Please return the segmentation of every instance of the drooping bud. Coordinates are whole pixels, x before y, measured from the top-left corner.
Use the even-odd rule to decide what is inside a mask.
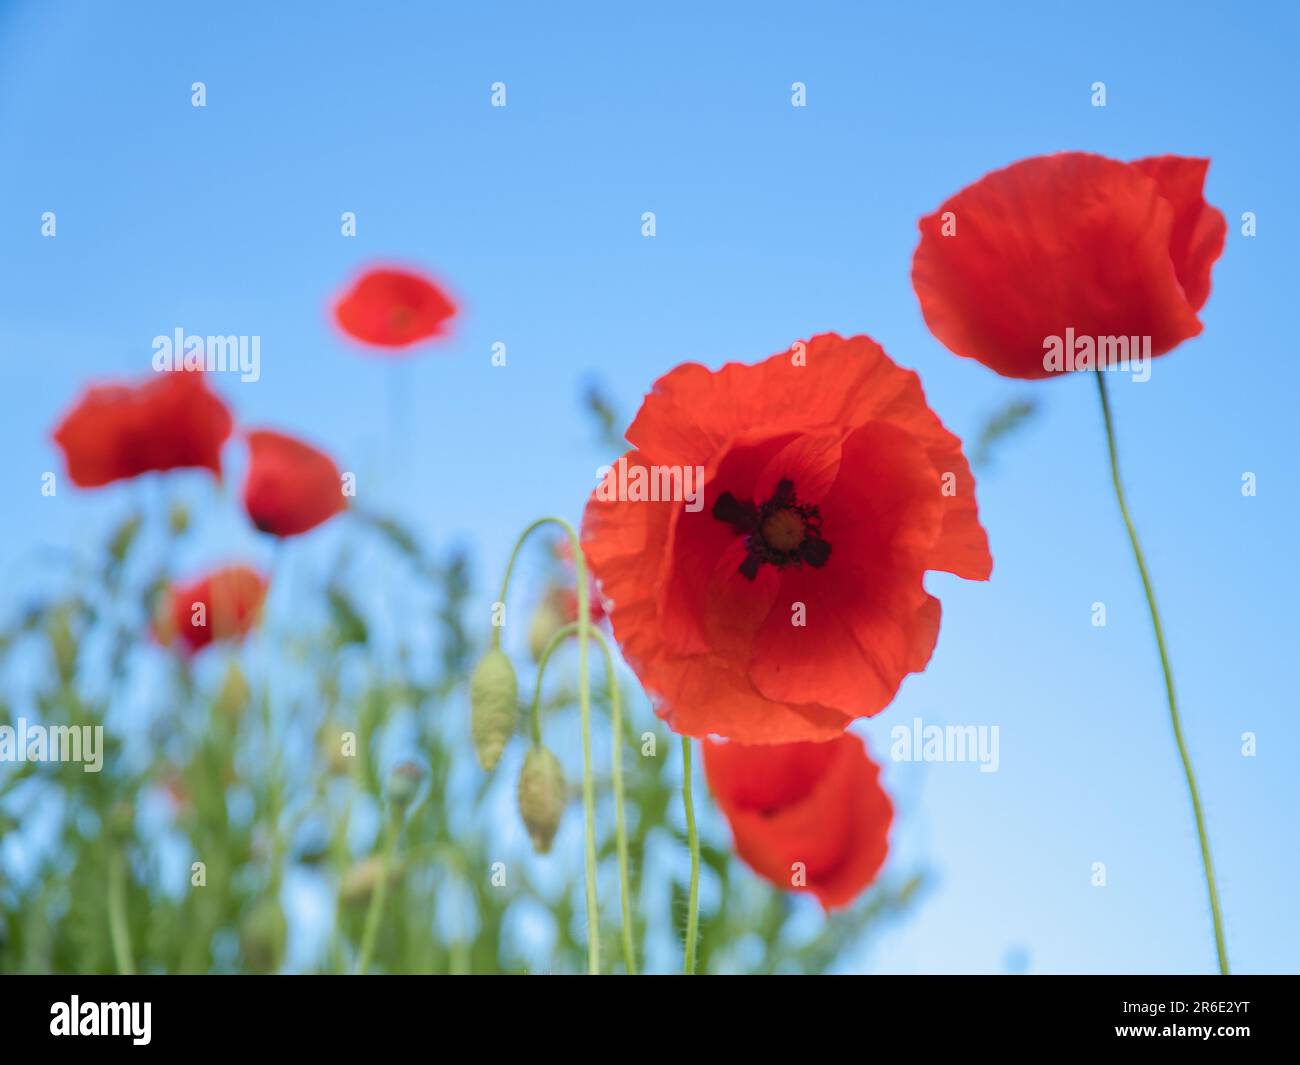
[[[539,853],[549,852],[565,806],[565,784],[562,769],[556,757],[544,746],[532,746],[525,758],[518,783],[518,796],[520,813],[529,833],[535,850]]]
[[[419,789],[423,776],[423,768],[412,762],[406,761],[398,764],[390,771],[387,790],[389,799],[397,809],[404,809],[414,798]]]
[[[495,767],[507,742],[515,730],[518,713],[518,688],[516,674],[508,656],[498,649],[491,649],[484,655],[472,675],[470,687],[471,715],[471,734],[479,762],[483,769],[489,771]]]
[[[538,662],[552,638],[565,624],[566,620],[550,595],[537,608],[533,616],[529,633],[529,649],[533,661]]]

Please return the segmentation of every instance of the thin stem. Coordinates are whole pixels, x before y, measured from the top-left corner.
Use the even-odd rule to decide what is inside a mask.
[[[530,731],[534,745],[542,745],[541,721],[542,687],[545,671],[550,658],[566,639],[577,634],[579,625],[574,622],[565,625],[553,634],[544,648],[538,659],[535,686],[530,711]]]
[[[1192,803],[1212,916],[1219,971],[1226,976],[1229,969],[1222,918],[1207,830],[1194,772],[1184,737],[1177,705],[1172,671],[1154,591],[1136,529],[1129,512],[1120,476],[1116,440],[1103,371],[1096,374],[1105,428],[1114,491],[1138,568],[1147,601],[1162,669],[1173,731]]]
[[[392,858],[398,833],[399,814],[391,811],[387,823],[381,856],[380,874],[372,893],[363,928],[363,933],[355,972],[362,975],[367,971],[374,951],[385,902]]]
[[[597,635],[605,658],[607,682],[610,692],[612,743],[612,782],[615,798],[616,841],[619,869],[622,942],[626,974],[633,976],[636,972],[629,879],[629,864],[624,805],[624,786],[622,772],[623,742],[621,691],[614,669],[613,658],[608,644],[596,629],[592,631]]]
[[[684,973],[691,976],[695,971],[696,943],[698,936],[698,899],[700,852],[692,798],[692,770],[691,766],[692,750],[690,737],[682,736],[683,771],[682,793],[685,812],[691,863],[687,924],[684,957]]]
[[[134,968],[125,901],[125,892],[127,873],[124,855],[116,849],[110,859],[108,891],[108,905],[111,941],[118,974],[134,975]]]
[[[608,642],[598,628],[591,628],[590,635],[599,645],[603,653],[607,681],[610,691],[611,726],[613,747],[611,777],[615,800],[616,840],[619,865],[622,944],[626,973],[635,975],[635,956],[630,899],[628,850],[624,808],[624,787],[622,773],[622,753],[623,737],[621,691],[616,676],[613,656]],[[550,657],[565,640],[579,632],[579,625],[575,622],[565,625],[554,633],[539,656],[535,689],[530,711],[531,731],[534,744],[541,745],[541,699],[543,675]]]
[[[501,588],[499,603],[505,603],[514,566],[524,543],[535,530],[547,524],[554,524],[563,529],[570,542],[577,585],[577,595],[579,651],[578,674],[583,757],[583,797],[585,828],[585,888],[588,925],[588,972],[593,975],[599,973],[599,918],[596,882],[595,797],[591,758],[591,724],[589,661],[589,641],[592,631],[589,608],[589,592],[586,562],[577,533],[568,522],[558,517],[551,516],[539,519],[530,524],[519,537],[508,561]],[[493,649],[499,649],[501,629],[498,625],[492,633]]]

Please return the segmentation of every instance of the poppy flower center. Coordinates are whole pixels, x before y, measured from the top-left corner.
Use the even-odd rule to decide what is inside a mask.
[[[831,544],[822,538],[820,512],[815,504],[799,503],[792,480],[782,479],[769,499],[760,506],[737,499],[731,492],[724,492],[715,502],[712,512],[714,518],[729,525],[739,534],[746,536],[747,553],[738,570],[747,580],[754,580],[761,565],[766,562],[782,569],[790,565],[800,566],[805,563],[815,568],[824,567],[831,553]]]
[[[802,517],[795,510],[783,509],[774,513],[763,522],[761,529],[762,536],[768,545],[777,550],[788,552],[794,549],[803,541],[805,534],[805,524]]]

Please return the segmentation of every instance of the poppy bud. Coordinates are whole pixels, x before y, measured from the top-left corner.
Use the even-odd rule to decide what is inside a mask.
[[[519,807],[522,818],[529,832],[535,850],[539,853],[548,853],[565,807],[565,786],[562,769],[556,757],[546,747],[534,746],[528,751],[520,775],[518,789]]]
[[[518,686],[515,672],[507,654],[494,648],[485,654],[472,675],[470,689],[471,713],[471,734],[479,762],[483,769],[489,771],[495,767],[507,742],[514,731],[518,714]]]
[[[565,618],[549,596],[538,607],[532,618],[529,634],[529,649],[533,661],[538,662],[553,637],[565,625]]]
[[[388,797],[395,807],[402,809],[408,805],[418,792],[423,775],[422,767],[410,761],[400,763],[391,770],[388,782]]]

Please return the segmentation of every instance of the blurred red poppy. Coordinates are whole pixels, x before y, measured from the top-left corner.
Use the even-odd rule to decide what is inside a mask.
[[[138,385],[110,384],[88,387],[53,432],[53,438],[65,455],[70,479],[80,488],[96,487],[149,472],[185,468],[203,468],[221,476],[221,447],[232,431],[232,417],[222,400],[207,388],[203,372],[165,372]]]
[[[155,619],[154,630],[161,643],[169,644],[179,637],[185,650],[192,655],[215,641],[238,639],[247,634],[257,623],[267,590],[267,582],[258,572],[245,564],[219,568],[190,582],[172,584],[166,591]]]
[[[555,586],[549,594],[549,599],[566,622],[576,622],[578,615],[578,599],[575,584],[576,576],[570,540],[566,537],[557,541],[553,554],[560,562],[566,572],[566,583]],[[590,617],[594,624],[605,618],[606,613],[595,577],[589,569],[588,574],[589,593],[588,598]]]
[[[249,467],[244,487],[244,506],[253,524],[261,531],[284,537],[302,534],[323,523],[346,507],[340,471],[330,457],[298,439],[271,430],[255,430],[247,434],[250,451]]]
[[[1079,151],[1030,158],[989,174],[951,197],[934,213],[920,220],[921,239],[913,260],[912,279],[928,328],[955,354],[976,359],[1005,376],[1033,379],[1060,373],[1045,360],[1048,348],[1067,334],[1097,342],[1137,338],[1156,356],[1202,331],[1197,314],[1209,296],[1211,268],[1225,247],[1226,223],[1222,214],[1203,200],[1203,184],[1210,160],[1169,155],[1126,163]]]
[[[626,434],[633,447],[597,488],[586,508],[582,540],[625,656],[673,730],[693,736],[716,734],[749,744],[832,739],[856,717],[878,713],[891,701],[906,674],[925,668],[937,639],[941,606],[922,586],[925,571],[938,568],[971,579],[987,579],[992,565],[962,444],[927,406],[917,375],[898,367],[870,338],[825,334],[754,366],[731,364],[716,372],[688,363],[660,378]]]
[[[448,295],[431,278],[396,266],[369,270],[358,278],[337,302],[334,310],[336,322],[348,336],[367,345],[393,349],[403,348],[444,333],[446,324],[456,311],[456,307]]]
[[[827,743],[800,743],[750,747],[731,742],[706,741],[702,746],[706,773],[712,793],[730,823],[738,855],[757,872],[783,890],[812,892],[827,910],[848,905],[873,881],[886,859],[893,806],[879,783],[879,771],[859,737],[845,732]]]

